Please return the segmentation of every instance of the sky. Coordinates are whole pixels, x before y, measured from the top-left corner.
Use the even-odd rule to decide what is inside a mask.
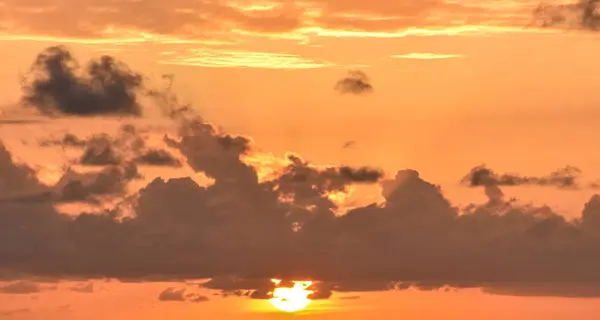
[[[600,311],[600,255],[600,154],[597,150],[600,84],[594,79],[600,68],[594,53],[600,51],[600,20],[595,1],[539,3],[531,0],[268,1],[190,0],[90,1],[0,0],[0,319],[151,319],[211,317],[222,319],[286,319],[267,302],[271,278],[315,281],[313,301],[299,316],[309,319],[363,319],[368,316],[412,319],[595,319]]]

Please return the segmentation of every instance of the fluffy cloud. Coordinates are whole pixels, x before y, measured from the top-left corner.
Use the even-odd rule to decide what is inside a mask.
[[[143,84],[141,75],[131,71],[125,64],[116,60],[110,56],[103,56],[97,61],[90,61],[85,71],[79,71],[77,62],[68,50],[60,45],[46,49],[38,55],[29,73],[30,79],[26,79],[23,88],[23,101],[26,106],[36,107],[41,113],[49,115],[61,114],[87,116],[100,115],[131,115],[138,116],[142,113],[141,108],[136,98],[135,91],[140,90]]]
[[[335,85],[335,90],[342,94],[347,93],[358,95],[373,92],[373,87],[370,83],[368,76],[362,71],[354,70],[356,71],[349,71],[347,76],[337,81]]]

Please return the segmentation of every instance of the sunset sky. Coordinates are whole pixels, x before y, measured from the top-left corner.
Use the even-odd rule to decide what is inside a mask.
[[[287,319],[265,300],[243,295],[263,291],[262,280],[283,276],[291,280],[315,280],[326,297],[316,300],[300,315],[310,319],[501,319],[597,319],[600,314],[600,219],[600,135],[600,84],[595,77],[600,71],[600,16],[593,1],[554,1],[542,8],[535,0],[374,0],[240,1],[219,0],[0,0],[0,319],[276,319]],[[188,112],[173,111],[189,104]],[[340,91],[340,82],[352,87]]]

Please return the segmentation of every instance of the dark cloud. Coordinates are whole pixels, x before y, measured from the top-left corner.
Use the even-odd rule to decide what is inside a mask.
[[[5,285],[0,287],[0,293],[11,294],[29,294],[41,292],[42,290],[41,286],[37,283],[28,281],[20,281]]]
[[[178,289],[170,287],[161,292],[158,297],[159,300],[167,302],[172,301],[176,301],[183,302],[187,301],[192,302],[205,302],[210,300],[207,297],[196,293],[186,293],[186,289]]]
[[[540,186],[552,186],[562,188],[573,188],[578,186],[577,181],[581,174],[581,170],[575,167],[567,166],[551,173],[546,176],[538,177],[524,176],[514,173],[507,173],[499,174],[483,165],[481,165],[471,169],[471,171],[460,181],[464,184],[473,187],[484,186],[489,185],[508,186],[535,185]]]
[[[71,217],[59,214],[52,207],[41,204],[0,205],[0,234],[12,241],[0,241],[1,268],[45,276],[124,277],[146,279],[153,275],[177,279],[236,275],[235,280],[215,278],[202,287],[229,291],[232,295],[267,298],[269,277],[289,279],[318,279],[327,284],[327,289],[319,292],[319,297],[327,297],[329,291],[352,291],[398,289],[410,286],[423,290],[466,285],[488,287],[502,283],[533,284],[550,282],[599,284],[600,257],[594,253],[600,246],[600,196],[591,198],[578,221],[568,221],[546,207],[521,206],[505,199],[497,185],[488,186],[488,202],[461,210],[454,207],[445,199],[439,187],[425,181],[413,170],[400,171],[394,179],[382,181],[385,202],[354,209],[342,216],[333,215],[336,204],[325,197],[328,192],[344,189],[351,182],[335,169],[314,167],[296,156],[289,156],[290,165],[282,170],[276,179],[259,182],[254,168],[242,162],[239,157],[247,148],[227,149],[219,141],[220,133],[202,123],[190,123],[180,139],[171,141],[183,152],[192,167],[214,178],[214,184],[203,188],[188,178],[166,180],[156,179],[140,191],[134,206],[134,216],[121,220],[109,212]]]
[[[44,140],[39,143],[42,147],[58,146],[73,147],[85,147],[87,142],[86,141],[79,138],[75,135],[73,134],[67,133],[60,139],[52,139]]]
[[[172,154],[165,150],[161,149],[148,149],[135,158],[134,159],[135,162],[141,165],[160,166],[181,167],[182,165],[181,161],[173,156]]]
[[[533,24],[542,27],[555,27],[581,29],[595,31],[600,30],[600,15],[597,10],[598,0],[578,0],[580,1],[568,4],[554,4],[542,3],[533,11]]]
[[[182,167],[182,161],[166,149],[153,146],[148,146],[146,142],[146,136],[132,125],[126,124],[121,127],[118,133],[114,136],[106,134],[96,134],[86,138],[80,138],[72,134],[68,133],[59,139],[48,139],[40,142],[40,146],[47,147],[58,146],[63,147],[84,148],[82,153],[77,162],[79,164],[89,166],[99,166],[122,165],[127,162],[131,162],[138,165],[153,166]]]
[[[81,172],[68,168],[55,185],[49,186],[43,185],[37,180],[36,171],[26,166],[15,163],[5,146],[0,141],[0,207],[4,204],[9,205],[25,205],[35,203],[47,203],[80,202],[99,203],[103,199],[125,196],[127,185],[130,181],[141,178],[136,165],[128,162],[123,164],[106,166],[99,170],[95,171]]]
[[[164,290],[159,294],[158,299],[161,301],[186,301],[185,294],[186,289],[177,289],[170,287]]]
[[[78,63],[65,46],[54,46],[46,49],[38,55],[30,70],[29,77],[24,80],[22,101],[26,106],[35,108],[45,115],[73,115],[84,116],[107,115],[127,115],[138,116],[142,114],[141,107],[137,100],[136,92],[142,89],[143,79],[141,75],[132,71],[123,63],[110,56],[103,56],[98,60],[91,60],[83,71],[79,69]]]
[[[352,70],[354,71],[349,71],[347,76],[337,81],[335,86],[335,90],[342,94],[349,93],[357,95],[368,93],[370,93],[373,91],[373,87],[370,83],[368,76],[364,72],[356,70]]]

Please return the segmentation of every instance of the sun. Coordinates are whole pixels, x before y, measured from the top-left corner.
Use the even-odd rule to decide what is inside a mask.
[[[293,287],[276,287],[280,284],[281,280],[276,279],[272,279],[272,282],[275,283],[276,288],[270,293],[273,297],[268,301],[276,308],[285,312],[296,312],[305,308],[309,305],[311,300],[307,297],[315,291],[308,290],[306,289],[312,285],[312,281],[293,281]]]

